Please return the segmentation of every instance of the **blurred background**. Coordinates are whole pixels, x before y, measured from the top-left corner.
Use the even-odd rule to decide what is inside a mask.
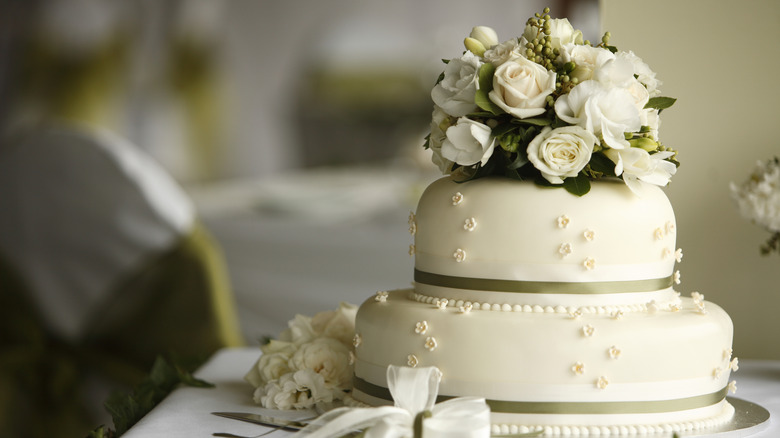
[[[364,0],[217,1],[211,0],[36,0],[0,2],[0,151],[27,135],[50,125],[85,126],[111,132],[144,157],[156,162],[192,204],[194,220],[210,233],[217,256],[224,258],[224,288],[235,302],[220,317],[235,318],[242,341],[255,346],[264,335],[276,335],[296,313],[309,314],[336,308],[340,300],[358,304],[376,291],[409,286],[412,273],[406,219],[425,185],[440,176],[422,145],[431,113],[430,89],[444,66],[440,59],[456,57],[463,49],[462,40],[476,24],[493,26],[502,41],[521,34],[526,18],[549,5],[554,17],[566,17],[592,41],[608,29],[617,48],[633,50],[658,73],[664,94],[679,100],[663,117],[661,141],[679,150],[682,168],[666,191],[676,209],[679,245],[684,249],[682,294],[698,291],[727,310],[735,322],[735,354],[743,358],[780,359],[776,336],[780,332],[778,271],[780,256],[762,257],[757,249],[769,234],[740,218],[729,192],[729,182],[746,180],[754,163],[780,154],[780,144],[772,134],[780,88],[769,73],[780,67],[773,44],[780,36],[780,6],[772,0],[752,0],[748,2],[577,0],[540,1]],[[84,334],[75,329],[63,338],[82,343]],[[13,260],[10,237],[0,256]],[[215,341],[209,348],[241,342]],[[0,238],[18,233],[10,226]],[[55,183],[67,190],[67,179]]]

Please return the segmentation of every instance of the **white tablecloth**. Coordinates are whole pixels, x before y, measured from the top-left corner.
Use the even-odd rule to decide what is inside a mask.
[[[223,349],[216,354],[197,372],[196,376],[215,384],[215,389],[183,387],[175,390],[159,405],[123,436],[127,438],[188,438],[209,437],[215,432],[227,432],[243,435],[253,436],[269,429],[264,427],[210,415],[215,411],[227,411],[250,412],[257,407],[252,400],[252,388],[242,378],[260,354],[259,349],[255,348]],[[780,436],[780,361],[757,361],[743,360],[734,376],[738,383],[737,397],[758,404],[770,411],[772,418],[768,427],[751,436],[763,438]],[[285,432],[275,432],[272,437],[282,437],[290,434]]]

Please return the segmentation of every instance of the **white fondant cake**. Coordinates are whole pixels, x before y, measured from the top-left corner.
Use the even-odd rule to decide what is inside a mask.
[[[563,191],[514,180],[488,177],[459,184],[446,177],[432,184],[422,196],[416,213],[410,216],[410,232],[414,233],[415,288],[378,294],[361,305],[356,318],[356,355],[353,399],[371,405],[391,403],[385,380],[387,365],[436,366],[442,371],[440,397],[484,396],[491,408],[495,433],[515,433],[545,426],[547,433],[630,433],[694,429],[728,421],[733,411],[725,400],[731,367],[732,323],[725,311],[696,294],[682,299],[672,286],[679,278],[674,265],[682,256],[676,246],[674,213],[667,198],[658,187],[647,185],[637,194],[620,182],[596,181],[587,196],[579,197]]]

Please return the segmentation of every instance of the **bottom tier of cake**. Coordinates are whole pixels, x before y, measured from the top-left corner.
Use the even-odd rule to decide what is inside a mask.
[[[602,308],[585,308],[564,313],[553,308],[483,307],[476,303],[442,302],[431,304],[414,300],[413,290],[398,290],[370,298],[360,307],[356,322],[356,354],[353,399],[371,405],[392,403],[385,379],[387,365],[437,366],[443,374],[439,391],[440,399],[462,396],[479,396],[487,399],[495,433],[517,433],[541,427],[549,434],[592,433],[626,434],[700,429],[729,421],[734,409],[725,401],[732,365],[731,351],[733,328],[729,315],[713,303],[683,297],[677,305],[661,308],[650,305],[645,311],[608,313]]]

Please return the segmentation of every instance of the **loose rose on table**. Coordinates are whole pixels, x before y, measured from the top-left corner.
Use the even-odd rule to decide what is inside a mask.
[[[547,10],[529,19],[519,37],[500,42],[496,31],[486,26],[475,26],[464,42],[467,51],[458,57],[445,61],[446,65],[431,93],[434,104],[430,133],[424,146],[432,150],[432,160],[443,173],[467,179],[496,175],[560,187],[580,197],[590,190],[590,181],[602,178],[620,178],[635,192],[643,184],[666,185],[678,166],[676,151],[666,147],[659,141],[660,113],[674,104],[675,99],[661,96],[659,80],[647,64],[633,52],[619,50],[610,44],[611,35],[606,33],[599,44],[593,45],[567,19],[552,19]]]
[[[772,159],[757,162],[748,179],[740,184],[731,183],[730,187],[732,196],[738,207],[740,214],[746,219],[753,223],[762,227],[771,233],[770,238],[759,248],[762,254],[767,255],[773,252],[780,254],[780,158],[776,157]]]
[[[346,303],[342,303],[337,310],[318,313],[312,317],[297,315],[288,324],[288,328],[276,338],[261,346],[262,355],[245,376],[245,380],[255,388],[254,397],[255,402],[268,409],[306,409],[318,405],[323,406],[343,399],[351,387],[354,327],[357,307]]]

